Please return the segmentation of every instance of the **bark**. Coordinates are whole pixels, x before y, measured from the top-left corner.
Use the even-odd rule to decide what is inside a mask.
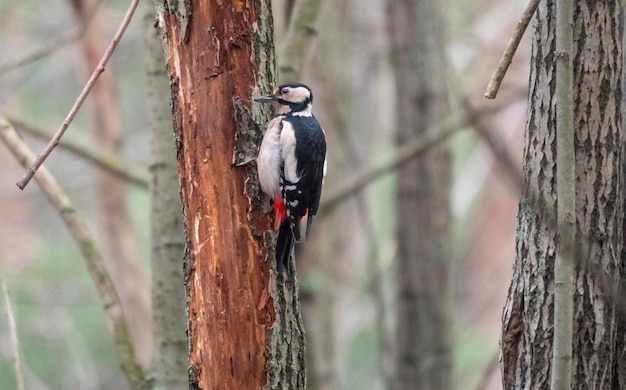
[[[109,266],[122,303],[123,309],[129,323],[131,333],[140,361],[145,368],[149,365],[152,341],[148,285],[139,261],[139,256],[123,183],[116,176],[98,169],[96,180],[102,213],[102,218],[110,262]],[[117,155],[121,154],[121,140],[120,115],[114,75],[110,69],[103,73],[91,92],[94,140],[102,150]],[[94,0],[70,0],[82,29],[85,31],[81,41],[86,67],[90,71],[96,68],[105,49],[102,39],[103,32],[98,9],[98,2]]]
[[[146,16],[145,27],[147,85],[148,89],[148,104],[150,108],[150,125],[152,133],[152,144],[150,170],[151,175],[151,246],[153,337],[155,346],[153,350],[152,363],[156,385],[164,389],[182,389],[188,386],[187,364],[188,350],[186,333],[185,292],[183,272],[183,263],[185,244],[175,148],[175,141],[172,126],[169,91],[169,79],[164,56],[154,25],[154,13],[151,8]]]
[[[618,268],[622,246],[623,198],[622,181],[623,145],[621,108],[622,104],[622,45],[623,19],[621,3],[616,1],[598,2],[589,0],[576,2],[574,13],[574,45],[573,66],[576,179],[577,268],[575,276],[573,340],[573,360],[572,389],[618,389],[616,336],[617,332],[616,290],[619,282]],[[518,218],[518,234],[513,277],[503,315],[502,358],[503,383],[505,389],[528,389],[549,388],[551,371],[554,297],[554,266],[556,242],[556,151],[555,128],[556,124],[555,43],[555,10],[553,1],[540,2],[534,28],[530,81],[529,106],[524,155],[523,181]]]
[[[262,133],[269,118],[269,112],[250,101],[251,95],[271,91],[275,81],[275,63],[270,0],[215,2],[190,1],[168,2],[154,0],[159,26],[165,38],[164,43],[170,77],[179,176],[187,242],[184,276],[187,290],[190,388],[238,389],[271,387],[305,389],[304,360],[304,334],[297,295],[297,284],[293,275],[279,275],[270,271],[274,265],[274,235],[269,232],[272,225],[270,215],[263,212],[263,203],[253,163],[241,167],[235,164],[255,158]]]
[[[398,291],[394,374],[390,376],[392,389],[449,389],[451,384],[450,317],[449,279],[448,226],[449,219],[448,196],[450,181],[450,162],[447,147],[442,145],[429,151],[421,159],[408,162],[398,169],[396,210],[398,247],[396,284]],[[397,141],[400,146],[417,135],[440,126],[446,107],[446,92],[443,77],[444,63],[444,20],[439,2],[424,0],[389,0],[388,5],[388,22],[391,35],[392,63],[395,72],[396,92]]]

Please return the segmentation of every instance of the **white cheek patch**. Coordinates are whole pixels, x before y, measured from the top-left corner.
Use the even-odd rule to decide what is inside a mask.
[[[301,102],[309,98],[310,94],[308,90],[306,88],[302,87],[293,88],[290,94],[294,102]]]
[[[287,180],[292,183],[297,183],[300,179],[297,170],[297,160],[295,152],[296,146],[296,142],[295,133],[292,125],[287,121],[283,121],[283,128],[280,135],[281,155],[284,162],[284,175]]]

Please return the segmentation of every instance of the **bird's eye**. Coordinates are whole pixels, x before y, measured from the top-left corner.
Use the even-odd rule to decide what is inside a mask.
[[[281,94],[286,94],[290,91],[289,90],[288,88],[284,88],[281,90]]]

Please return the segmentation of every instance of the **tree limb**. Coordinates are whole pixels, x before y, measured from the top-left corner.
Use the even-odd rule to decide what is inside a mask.
[[[508,43],[507,47],[500,60],[498,67],[492,76],[484,94],[485,97],[489,99],[495,99],[501,84],[515,53],[524,33],[538,6],[540,0],[531,0],[528,5],[516,27]]]
[[[294,14],[291,18],[291,22],[287,33],[286,44],[283,51],[279,65],[279,73],[280,83],[299,81],[302,76],[303,70],[310,57],[311,49],[317,34],[315,24],[318,17],[322,1],[320,0],[304,0],[298,1],[295,5]]]
[[[131,19],[139,3],[139,0],[132,0],[128,10],[113,39],[104,54],[100,62],[92,74],[90,78],[78,97],[74,105],[61,125],[42,153],[32,163],[27,170],[25,175],[17,184],[18,188],[23,190],[32,178],[37,170],[43,163],[57,145],[87,97],[101,73],[105,70],[105,67],[115,50]]]
[[[507,147],[495,131],[483,120],[467,97],[458,97],[461,108],[464,112],[465,121],[471,126],[485,143],[499,164],[506,178],[512,185],[512,189],[517,195],[521,189],[521,184],[522,176],[521,171],[518,165],[513,159]]]
[[[11,350],[13,356],[17,387],[18,390],[24,390],[25,387],[21,364],[19,341],[16,322],[14,313],[5,281],[0,273],[0,283],[4,299],[8,322]]]
[[[551,390],[567,390],[572,388],[572,371],[574,312],[574,284],[576,269],[576,248],[578,244],[576,240],[576,164],[574,120],[573,75],[572,61],[574,57],[573,36],[574,6],[570,0],[556,0],[556,51],[555,55],[556,67],[556,177],[557,212],[557,234],[556,255],[554,263],[554,326],[551,386]]]
[[[120,301],[102,256],[89,229],[80,217],[68,197],[62,190],[55,179],[47,169],[41,167],[35,179],[50,202],[59,213],[77,244],[85,262],[88,271],[93,281],[103,306],[108,324],[114,338],[114,346],[122,368],[133,390],[149,389],[151,381],[138,363],[126,320],[123,313]],[[21,165],[25,167],[33,163],[36,157],[5,118],[0,117],[0,137]]]
[[[115,154],[103,153],[83,145],[70,139],[64,139],[59,142],[59,146],[77,157],[81,158],[97,167],[117,176],[128,183],[147,190],[149,186],[149,180],[146,175],[138,174],[130,171],[122,166],[122,161],[121,157]],[[43,129],[32,126],[18,119],[7,117],[7,119],[15,128],[20,133],[26,133],[39,139],[50,139],[51,135]]]
[[[465,124],[472,126],[478,121],[480,117],[489,113],[499,110],[511,102],[508,100],[502,100],[500,105],[493,107],[489,106],[480,108],[473,108],[465,112],[464,122],[460,123],[455,119],[453,123],[445,125],[440,131],[431,130],[424,134],[417,136],[411,141],[398,148],[392,156],[378,164],[371,167],[353,180],[349,181],[334,189],[330,189],[323,197],[317,217],[322,218],[332,211],[346,199],[354,195],[385,174],[390,172],[405,163],[412,158],[420,156],[422,153],[446,140],[451,136],[466,129],[462,126]],[[516,95],[511,95],[509,99],[517,99]],[[511,162],[512,169],[516,169],[513,163]],[[515,174],[514,178],[519,176],[519,174]]]
[[[55,52],[57,50],[73,42],[82,35],[83,31],[79,30],[76,30],[69,33],[64,34],[51,40],[40,47],[32,51],[17,58],[7,60],[0,63],[0,75],[2,75],[18,68],[39,60],[48,56]]]
[[[85,26],[81,26],[71,32],[67,32],[51,39],[38,48],[17,58],[7,60],[0,63],[0,75],[42,59],[52,54],[59,49],[73,42],[82,36],[85,32]],[[98,7],[96,6],[89,10],[87,15],[87,19],[90,20],[96,12]]]
[[[461,126],[457,124],[445,127],[439,131],[432,130],[416,137],[412,141],[405,144],[397,149],[393,156],[382,162],[374,166],[359,176],[336,189],[330,190],[321,203],[318,214],[320,218],[331,212],[347,198],[354,195],[375,180],[405,163],[412,158],[419,156],[433,147],[443,142],[453,135],[465,129]]]

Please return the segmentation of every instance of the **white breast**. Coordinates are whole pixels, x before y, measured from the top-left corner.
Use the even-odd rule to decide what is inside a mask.
[[[257,159],[257,165],[259,180],[263,192],[274,199],[281,197],[280,186],[281,146],[281,134],[280,123],[284,117],[280,116],[270,121],[262,142]]]
[[[300,178],[297,171],[297,160],[295,151],[296,147],[296,141],[294,129],[291,123],[284,121],[282,130],[280,136],[281,157],[284,162],[284,175],[287,180],[292,183],[296,183],[299,182]]]

